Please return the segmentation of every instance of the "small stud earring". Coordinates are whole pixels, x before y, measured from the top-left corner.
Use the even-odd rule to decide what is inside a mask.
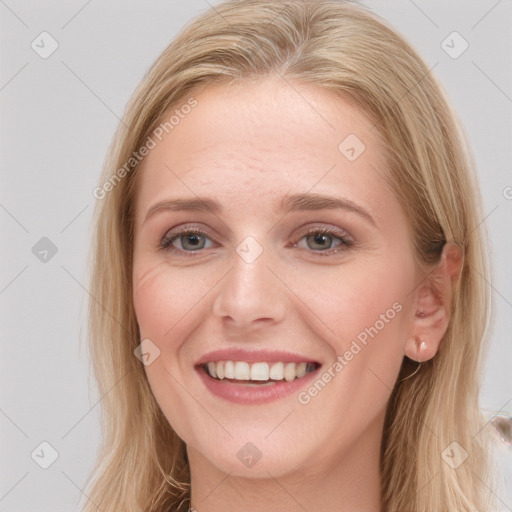
[[[421,355],[426,349],[427,348],[427,344],[425,340],[416,340],[417,349],[418,355],[418,359],[416,359],[419,363],[423,362],[423,359]]]

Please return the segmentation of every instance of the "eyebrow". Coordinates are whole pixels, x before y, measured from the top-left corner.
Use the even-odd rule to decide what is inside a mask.
[[[374,226],[376,226],[375,221],[367,209],[346,198],[319,194],[304,193],[302,194],[296,194],[284,197],[279,203],[275,211],[278,216],[284,216],[289,213],[297,211],[311,211],[327,209],[340,209],[354,213]],[[212,213],[216,215],[221,214],[223,210],[222,206],[214,200],[206,197],[198,197],[194,198],[176,198],[162,201],[150,207],[147,212],[143,224],[156,213],[163,211],[204,211]]]

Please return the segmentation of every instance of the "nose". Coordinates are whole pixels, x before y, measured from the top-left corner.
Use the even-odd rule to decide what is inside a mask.
[[[234,253],[231,261],[232,267],[216,288],[217,294],[213,303],[213,315],[222,320],[226,327],[230,326],[236,328],[247,329],[279,323],[284,317],[286,305],[286,295],[285,288],[276,275],[279,273],[268,265],[268,259],[264,252],[253,261],[244,257],[243,253]]]

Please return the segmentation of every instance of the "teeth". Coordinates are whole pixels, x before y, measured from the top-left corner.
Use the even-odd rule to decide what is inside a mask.
[[[264,381],[269,380],[269,368],[268,363],[262,362],[260,363],[255,363],[251,365],[250,376],[252,380]]]
[[[224,364],[218,364],[217,362],[216,368],[217,378],[221,380],[224,379],[225,375],[225,368]]]
[[[244,362],[236,362],[235,365],[235,376],[234,378],[238,380],[250,380],[250,368],[248,363]]]
[[[275,380],[282,380],[284,377],[283,373],[284,365],[282,362],[277,362],[272,365],[269,375],[270,379]]]
[[[220,380],[227,379],[254,381],[266,381],[271,380],[276,381],[280,381],[284,380],[290,382],[297,378],[303,377],[308,373],[316,369],[316,364],[303,362],[299,363],[289,362],[290,363],[276,362],[271,363],[263,362],[258,362],[250,364],[243,361],[220,361],[218,362],[208,362],[205,366],[210,376]]]
[[[234,379],[235,377],[235,365],[233,361],[226,361],[224,368],[224,374],[225,378]]]
[[[217,377],[216,364],[213,362],[209,362],[207,366],[208,367],[208,371],[211,376],[216,378]]]
[[[296,375],[296,370],[295,372],[296,367],[295,363],[292,362],[285,365],[283,374],[286,381],[293,381]]]

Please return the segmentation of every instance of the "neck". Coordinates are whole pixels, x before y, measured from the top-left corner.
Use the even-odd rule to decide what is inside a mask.
[[[320,510],[324,512],[380,512],[382,508],[380,490],[380,482],[379,461],[384,413],[377,417],[350,447],[341,453],[331,453],[328,459],[316,460],[303,468],[292,469],[289,473],[275,478],[268,470],[268,478],[251,478],[234,476],[221,471],[197,451],[187,448],[191,473],[191,508],[198,512],[259,512],[263,510],[278,510],[282,512],[294,512]]]

